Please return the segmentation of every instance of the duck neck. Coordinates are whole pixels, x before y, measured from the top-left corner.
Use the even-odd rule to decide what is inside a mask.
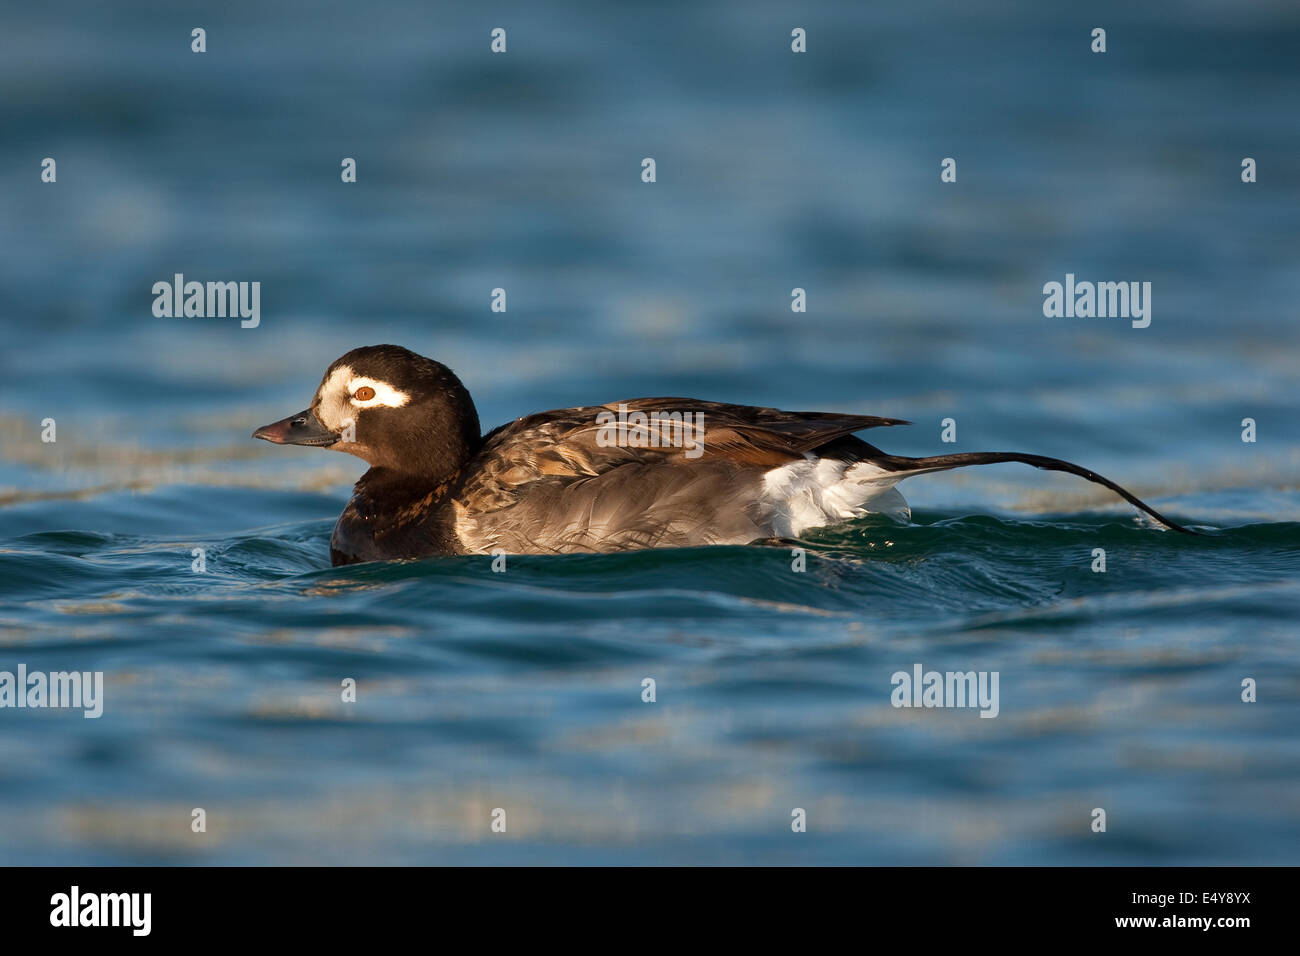
[[[382,466],[372,466],[357,482],[354,489],[357,494],[371,503],[372,509],[381,504],[385,510],[406,508],[418,502],[423,507],[433,507],[449,498],[471,454],[463,460],[436,470],[416,471],[400,470]]]

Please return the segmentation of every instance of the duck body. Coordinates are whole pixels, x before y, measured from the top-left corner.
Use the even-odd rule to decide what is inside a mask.
[[[811,465],[834,453],[842,465],[822,468],[825,480],[855,483],[841,475],[871,447],[846,435],[852,430],[894,423],[888,419],[789,412],[664,396],[538,413],[492,431],[456,476],[434,488],[373,469],[361,479],[333,534],[331,547],[334,563],[436,554],[605,552],[718,544],[746,544],[763,539],[795,536],[807,523],[820,524],[898,505],[885,489],[859,484],[853,505],[839,508],[817,502],[827,491],[817,485]],[[617,415],[621,409],[629,416],[685,413],[704,423],[697,458],[689,458],[683,446],[654,446],[631,425],[629,439],[646,445],[600,444],[600,418]],[[799,463],[810,464],[802,478],[786,467]],[[771,477],[785,467],[789,473],[784,481]],[[768,432],[765,427],[778,424],[784,431]],[[871,508],[868,500],[888,498]]]
[[[373,346],[352,350],[329,367],[309,409],[256,431],[253,436],[281,444],[315,445],[349,452],[371,462],[333,531],[330,556],[334,564],[458,554],[551,554],[746,543],[793,538],[808,530],[877,512],[905,522],[911,514],[895,483],[914,474],[1011,460],[1075,474],[1103,484],[1174,530],[1186,531],[1108,480],[1070,462],[1019,453],[973,453],[914,458],[890,455],[854,436],[853,432],[907,423],[897,419],[818,412],[793,412],[675,397],[645,398],[544,412],[521,418],[480,437],[477,414],[465,388],[447,367],[397,346]]]

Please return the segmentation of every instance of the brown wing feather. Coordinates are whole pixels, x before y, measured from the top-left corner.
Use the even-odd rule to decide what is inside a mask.
[[[602,405],[547,411],[522,418],[490,432],[470,474],[477,474],[473,485],[505,489],[548,478],[567,479],[595,476],[632,461],[688,465],[704,460],[726,459],[741,465],[772,468],[802,457],[805,453],[860,430],[909,423],[888,418],[815,412],[791,412],[770,408],[745,406],[683,398],[661,397],[623,400]],[[702,455],[690,458],[673,446],[641,448],[599,444],[598,414],[619,411],[620,406],[630,412],[689,413],[703,415]],[[475,498],[479,488],[466,486],[459,498]]]
[[[689,412],[702,414],[706,431],[705,448],[716,441],[721,446],[744,444],[786,453],[786,460],[801,457],[803,453],[842,436],[870,428],[910,424],[898,419],[836,413],[788,411],[771,408],[702,401],[686,398],[662,397],[633,399],[608,404],[597,410],[616,411],[621,404],[631,411]],[[723,433],[714,438],[713,429],[721,429]]]

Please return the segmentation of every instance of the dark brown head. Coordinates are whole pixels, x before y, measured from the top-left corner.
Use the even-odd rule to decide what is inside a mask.
[[[326,371],[309,409],[256,430],[252,436],[279,444],[313,445],[350,453],[385,471],[440,481],[455,473],[473,454],[481,440],[477,412],[467,390],[448,367],[398,346],[380,345],[354,349],[336,360]]]

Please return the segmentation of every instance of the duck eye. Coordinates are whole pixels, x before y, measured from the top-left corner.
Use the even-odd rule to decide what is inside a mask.
[[[376,393],[374,389],[368,386],[363,386],[355,392],[353,398],[359,401],[368,401],[374,398]]]

